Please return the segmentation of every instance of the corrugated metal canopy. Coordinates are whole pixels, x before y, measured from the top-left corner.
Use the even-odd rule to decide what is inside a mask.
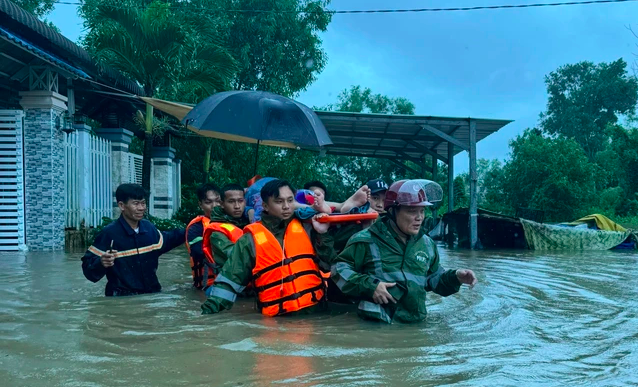
[[[24,48],[40,59],[59,67],[73,75],[88,79],[92,78],[87,73],[80,69],[33,44],[8,31],[1,27],[0,28],[0,36],[17,45]],[[1,59],[2,69],[5,70],[11,67],[17,68],[14,71],[9,73],[12,77],[20,70],[27,67],[23,65],[18,67],[19,63],[14,58],[10,59],[8,57],[3,55]],[[2,52],[10,50],[10,47],[2,47]]]
[[[318,115],[324,124],[334,144],[325,148],[328,154],[398,159],[415,161],[420,164],[426,155],[437,155],[438,159],[447,163],[449,157],[448,150],[448,141],[455,143],[454,155],[468,149],[469,143],[470,121],[475,122],[477,133],[477,143],[513,121],[509,120],[444,117],[358,113],[316,111]]]
[[[40,58],[44,59],[42,52],[55,58],[54,65],[72,73],[77,74],[70,67],[81,71],[93,79],[125,92],[142,96],[145,91],[134,81],[130,80],[114,69],[93,61],[88,52],[68,39],[33,15],[9,0],[0,0],[0,22],[4,31],[11,33],[15,37],[8,40],[19,45]],[[4,68],[0,68],[3,73],[9,73]],[[13,56],[13,50],[7,54]],[[80,78],[89,79],[81,75]],[[21,41],[16,41],[15,36]],[[47,62],[52,58],[47,58]]]

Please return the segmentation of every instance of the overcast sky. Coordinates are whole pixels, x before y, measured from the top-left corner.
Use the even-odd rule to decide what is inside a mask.
[[[314,83],[297,98],[308,106],[320,106],[334,102],[340,91],[352,85],[360,85],[393,97],[405,97],[413,102],[419,115],[510,119],[515,121],[478,144],[478,158],[507,158],[509,140],[527,128],[535,125],[546,103],[544,76],[562,65],[585,60],[596,62],[616,60],[621,57],[631,63],[635,58],[637,40],[626,28],[630,25],[638,26],[638,2],[628,3],[523,9],[456,12],[335,15],[323,38],[323,46],[329,57],[327,66]],[[334,0],[330,7],[337,10],[358,9],[418,8],[547,2],[547,0]],[[48,18],[71,40],[77,41],[83,30],[76,6],[59,5]],[[468,157],[464,151],[455,158],[456,173],[467,171]]]

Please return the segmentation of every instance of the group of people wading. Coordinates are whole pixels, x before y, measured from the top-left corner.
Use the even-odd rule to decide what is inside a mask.
[[[156,274],[159,256],[185,242],[189,253],[194,287],[205,292],[207,299],[201,306],[203,314],[213,314],[232,307],[238,297],[255,297],[258,311],[267,316],[303,314],[326,309],[329,302],[358,304],[358,313],[363,318],[391,323],[395,321],[407,323],[421,321],[426,318],[426,292],[431,291],[445,297],[458,292],[462,283],[472,286],[478,283],[474,273],[468,269],[446,270],[441,267],[436,244],[427,236],[424,227],[427,209],[433,207],[420,180],[401,180],[389,185],[379,179],[369,181],[343,203],[327,201],[328,188],[319,181],[309,182],[298,192],[285,180],[255,176],[245,190],[240,184],[230,184],[220,188],[211,183],[198,187],[197,194],[202,214],[191,221],[186,229],[160,232],[144,216],[146,210],[145,191],[140,185],[124,184],[117,188],[116,197],[121,213],[120,218],[103,229],[82,258],[82,268],[87,279],[97,283],[105,274],[108,280],[105,293],[108,297],[158,292],[162,290]],[[328,222],[341,214],[358,215],[379,212],[377,220],[364,216],[353,222]]]

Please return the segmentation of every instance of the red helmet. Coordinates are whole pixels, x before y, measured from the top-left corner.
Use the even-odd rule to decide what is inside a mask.
[[[386,193],[384,205],[385,210],[395,206],[416,206],[421,207],[432,206],[432,203],[429,202],[422,184],[416,180],[402,180],[395,182],[391,185]]]

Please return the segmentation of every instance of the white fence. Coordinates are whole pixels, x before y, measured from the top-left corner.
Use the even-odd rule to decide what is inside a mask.
[[[128,153],[128,166],[129,164],[128,178],[125,182],[133,183],[141,185],[142,183],[142,172],[143,156],[131,153]]]
[[[80,204],[81,189],[80,184],[80,171],[81,167],[79,159],[79,151],[80,147],[79,142],[79,137],[75,131],[70,134],[64,134],[65,164],[65,181],[66,203],[65,228],[75,227],[77,228],[86,214],[81,213]]]
[[[23,170],[23,112],[19,110],[0,110],[0,251],[13,251],[25,249],[24,218],[24,193]]]
[[[102,217],[112,217],[113,207],[112,201],[111,164],[111,145],[110,141],[91,135],[85,132],[73,132],[65,135],[65,175],[67,204],[65,228],[79,228],[83,222],[85,227],[95,227],[101,224]]]
[[[91,182],[91,198],[89,220],[87,218],[87,227],[94,227],[100,225],[103,217],[113,217],[112,197],[113,187],[112,189],[111,152],[111,145],[110,141],[91,135],[90,147],[91,155],[91,166],[90,170]]]

